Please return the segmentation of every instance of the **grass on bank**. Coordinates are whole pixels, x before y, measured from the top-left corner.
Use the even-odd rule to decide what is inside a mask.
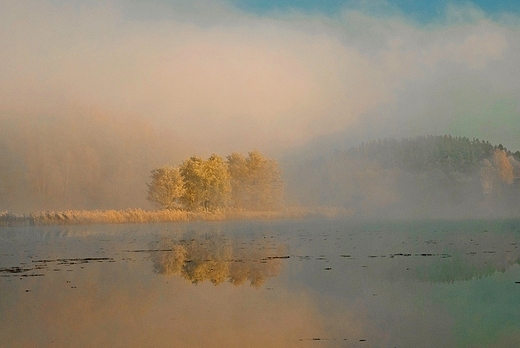
[[[21,215],[6,211],[0,212],[0,227],[11,226],[26,226],[92,224],[148,223],[190,221],[214,221],[248,219],[272,219],[301,218],[317,216],[329,217],[334,216],[344,215],[345,211],[342,209],[327,207],[320,208],[290,208],[280,211],[255,211],[233,210],[225,210],[213,212],[203,212],[205,211],[194,212],[179,210],[153,210],[153,211],[138,209],[114,210],[77,210],[55,211],[45,211]]]

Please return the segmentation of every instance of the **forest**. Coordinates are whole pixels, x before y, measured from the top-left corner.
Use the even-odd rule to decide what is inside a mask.
[[[8,210],[20,213],[28,213],[42,210],[91,209],[114,209],[143,208],[147,206],[145,183],[149,175],[150,170],[160,164],[180,159],[178,152],[183,151],[182,142],[167,130],[160,130],[142,118],[89,113],[85,112],[70,117],[34,116],[12,117],[0,115],[2,134],[0,138],[0,211]]]
[[[423,136],[414,138],[374,140],[355,147],[302,161],[289,172],[288,194],[304,205],[326,205],[343,207],[349,215],[370,217],[445,218],[516,216],[520,213],[520,151],[512,152],[500,144],[493,145],[487,141],[444,135],[440,136]]]

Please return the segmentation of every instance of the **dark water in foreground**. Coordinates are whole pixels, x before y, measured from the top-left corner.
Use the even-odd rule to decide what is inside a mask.
[[[346,220],[310,220],[304,221],[228,222],[5,228],[0,229],[0,345],[7,347],[410,347],[520,347],[520,220],[448,222],[354,222]]]

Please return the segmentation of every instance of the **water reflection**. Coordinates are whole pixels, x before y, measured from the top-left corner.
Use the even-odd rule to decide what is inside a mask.
[[[287,258],[287,247],[266,238],[246,241],[234,239],[229,239],[219,234],[205,234],[186,239],[175,240],[165,237],[158,242],[156,250],[150,250],[150,256],[153,262],[154,272],[165,275],[179,276],[195,284],[208,280],[216,286],[226,281],[237,286],[247,282],[251,285],[258,288],[268,279],[278,275],[282,265],[281,260]]]
[[[513,267],[520,265],[520,232],[516,229],[512,230],[488,223],[489,230],[483,222],[481,227],[475,223],[468,226],[463,222],[454,222],[450,225],[438,230],[435,225],[426,223],[417,226],[392,223],[377,225],[370,229],[365,228],[361,230],[353,228],[345,231],[338,230],[334,233],[327,231],[321,234],[315,233],[300,233],[299,237],[307,244],[315,244],[314,250],[322,250],[319,252],[295,255],[302,262],[317,261],[322,265],[322,272],[334,273],[339,272],[351,276],[361,272],[366,277],[394,282],[408,281],[451,284],[455,282],[472,281],[506,272]]]
[[[421,253],[406,254],[406,256],[402,254],[398,257],[410,257],[409,272],[414,279],[434,283],[452,283],[460,281],[469,281],[491,276],[497,273],[503,273],[515,265],[520,265],[520,250],[517,245],[517,234],[511,232],[491,233],[486,230],[481,231],[459,231],[455,233],[446,233],[440,238],[430,239],[416,243],[416,250],[421,250]]]
[[[321,323],[319,310],[305,292],[288,290],[274,276],[281,272],[287,260],[281,259],[289,248],[270,234],[268,228],[257,228],[252,232],[227,228],[200,228],[164,224],[162,231],[153,230],[143,224],[138,231],[127,230],[121,234],[111,231],[74,235],[50,234],[42,235],[33,230],[27,230],[28,235],[2,240],[0,247],[0,268],[18,270],[22,273],[4,273],[0,279],[0,326],[1,346],[12,347],[261,347],[301,347],[298,338],[307,330],[320,331]],[[241,283],[256,285],[270,283],[255,290],[247,286],[233,286]],[[19,277],[19,274],[41,274],[37,277]],[[112,227],[99,226],[101,232]],[[199,286],[192,286],[192,281],[199,281]],[[197,232],[186,232],[187,227]],[[183,277],[171,276],[176,272]]]
[[[130,347],[358,347],[520,347],[520,221],[514,223],[514,229],[452,222],[440,227],[434,224],[354,224],[350,221],[328,221],[312,221],[139,225],[112,227],[71,228],[65,235],[59,228],[0,234],[0,333],[3,345],[11,347],[95,346]]]

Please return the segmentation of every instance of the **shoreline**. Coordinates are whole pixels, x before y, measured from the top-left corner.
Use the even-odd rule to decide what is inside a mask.
[[[326,217],[339,216],[345,214],[344,210],[333,208],[310,209],[293,207],[277,211],[224,210],[213,212],[198,211],[194,212],[179,210],[150,210],[136,209],[114,210],[76,210],[54,211],[43,211],[34,213],[19,215],[8,211],[0,212],[0,227],[25,226],[68,225],[107,224],[143,223],[177,222],[200,221],[214,221],[260,219],[272,220],[277,219],[297,219],[321,216]]]
[[[285,219],[342,218],[348,217],[354,221],[389,222],[412,221],[456,221],[473,220],[477,221],[502,220],[520,220],[520,216],[514,215],[486,215],[480,214],[464,216],[437,216],[433,217],[419,216],[408,217],[398,216],[362,216],[342,207],[308,207],[294,206],[275,211],[259,211],[237,210],[232,209],[215,211],[216,212],[202,211],[165,210],[146,210],[138,208],[130,208],[122,210],[109,209],[105,210],[75,210],[53,211],[42,211],[26,214],[18,214],[7,211],[0,211],[0,228],[24,226],[51,226],[107,224],[129,224],[207,221],[258,220],[281,220]]]

